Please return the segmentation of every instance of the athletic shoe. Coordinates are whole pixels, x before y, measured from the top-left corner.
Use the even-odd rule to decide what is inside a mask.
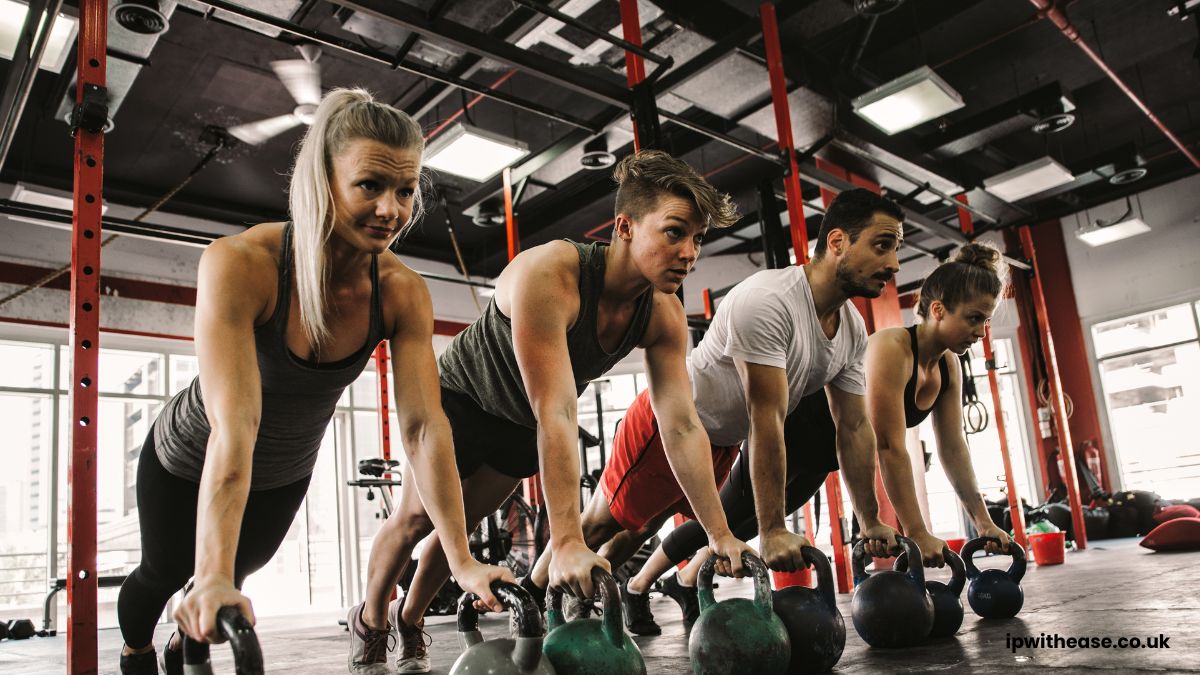
[[[678,572],[660,582],[661,591],[676,602],[680,606],[683,616],[685,631],[690,631],[692,626],[698,618],[700,614],[697,590],[695,586],[690,587],[684,586],[679,582]]]
[[[653,636],[661,634],[661,628],[655,621],[649,603],[649,593],[633,594],[628,591],[628,580],[621,585],[621,602],[626,626],[631,633],[641,636]]]
[[[348,671],[353,675],[391,675],[387,662],[387,654],[389,650],[389,643],[393,639],[390,627],[380,630],[368,627],[362,619],[363,605],[361,603],[351,608],[347,620],[350,637],[350,651],[348,659]]]
[[[424,632],[424,621],[423,617],[416,625],[411,626],[404,624],[400,618],[401,600],[393,600],[389,607],[389,617],[399,632],[401,648],[401,652],[396,662],[398,674],[414,674],[431,672],[431,660],[428,654],[428,647],[432,640],[430,636]]]
[[[156,655],[154,651],[150,651],[142,654],[120,654],[120,669],[121,675],[158,675],[158,669],[156,659]]]
[[[178,633],[173,633],[167,642],[162,653],[160,654],[159,665],[161,672],[167,675],[184,675],[181,638],[178,638]]]

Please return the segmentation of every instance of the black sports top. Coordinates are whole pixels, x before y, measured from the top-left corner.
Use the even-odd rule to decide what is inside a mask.
[[[913,359],[913,369],[904,391],[905,422],[907,428],[913,428],[921,424],[928,416],[936,405],[936,403],[947,389],[949,382],[949,375],[948,368],[944,355],[939,360],[939,369],[941,377],[941,384],[933,404],[930,408],[923,410],[918,407],[915,400],[918,372],[918,347],[916,329],[916,325],[905,328],[909,332]]]

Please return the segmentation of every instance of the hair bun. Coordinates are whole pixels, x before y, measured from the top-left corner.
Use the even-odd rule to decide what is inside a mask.
[[[954,261],[986,269],[994,274],[998,273],[999,262],[1001,258],[999,250],[989,245],[977,243],[969,243],[960,248]]]

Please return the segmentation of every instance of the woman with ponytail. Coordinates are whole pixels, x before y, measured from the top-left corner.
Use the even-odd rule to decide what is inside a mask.
[[[933,414],[939,457],[949,479],[980,535],[998,538],[1000,545],[988,544],[988,551],[1005,551],[1010,537],[992,522],[978,488],[961,419],[962,375],[958,357],[983,337],[1005,286],[998,250],[975,242],[961,248],[955,259],[938,266],[923,282],[916,311],[921,322],[906,328],[890,328],[876,332],[869,338],[866,358],[868,414],[875,432],[883,482],[906,534],[918,544],[926,566],[943,566],[943,541],[929,533],[918,505],[905,433]]]
[[[389,339],[394,367],[396,408],[408,463],[401,504],[421,500],[438,531],[458,583],[497,610],[501,607],[488,589],[493,579],[512,579],[504,569],[482,565],[469,556],[460,483],[441,479],[455,470],[451,433],[439,399],[438,375],[432,347],[433,312],[425,282],[388,250],[420,215],[423,135],[415,120],[359,89],[337,89],[324,97],[297,155],[289,189],[291,222],[261,224],[212,243],[200,258],[194,340],[200,365],[198,378],[166,404],[155,421],[140,453],[136,486],[142,548],[141,561],[121,588],[117,611],[124,641],[121,673],[158,673],[151,638],[167,601],[192,578],[193,584],[174,615],[180,631],[201,642],[214,639],[216,610],[234,604],[253,623],[252,603],[239,591],[246,576],[267,564],[281,544],[307,491],[321,442],[343,390],[358,378],[379,342]],[[356,672],[386,672],[387,623],[368,625],[359,612],[351,612],[350,624],[360,643]],[[162,654],[167,673],[183,672],[177,639]]]

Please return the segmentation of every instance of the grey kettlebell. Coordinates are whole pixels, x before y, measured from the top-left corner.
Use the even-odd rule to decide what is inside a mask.
[[[490,589],[509,611],[512,637],[484,641],[478,627],[478,613],[473,604],[479,597],[472,593],[465,593],[458,602],[457,622],[460,640],[464,649],[451,668],[451,675],[555,675],[554,667],[541,651],[545,629],[539,609],[529,593],[516,584],[494,580]]]

